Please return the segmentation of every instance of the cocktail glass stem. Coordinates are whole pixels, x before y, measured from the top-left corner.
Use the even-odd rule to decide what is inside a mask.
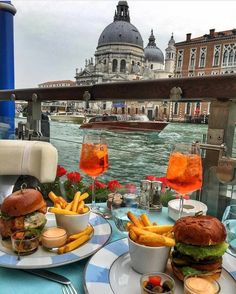
[[[92,201],[91,206],[92,210],[95,210],[96,208],[95,192],[95,183],[96,177],[92,177],[92,181],[93,179],[92,184]]]
[[[184,200],[183,195],[180,195],[179,211],[179,218],[181,218],[183,213],[183,208]]]

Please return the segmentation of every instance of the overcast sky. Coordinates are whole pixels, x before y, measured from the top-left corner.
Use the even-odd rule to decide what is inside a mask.
[[[66,79],[74,80],[76,68],[84,67],[84,59],[93,57],[99,37],[105,27],[113,21],[114,13],[119,0],[95,0],[91,1],[87,0],[15,0],[11,3],[16,7],[17,13],[14,18],[15,34],[15,88],[22,88],[35,87],[40,83],[48,81]],[[192,38],[208,33],[210,28],[214,28],[218,31],[236,28],[235,14],[236,8],[236,1],[195,1],[191,0],[181,1],[162,1],[158,0],[152,1],[128,0],[130,12],[131,23],[137,27],[142,36],[145,47],[152,28],[153,28],[157,46],[164,52],[172,32],[176,42],[185,40],[186,33],[192,33]]]

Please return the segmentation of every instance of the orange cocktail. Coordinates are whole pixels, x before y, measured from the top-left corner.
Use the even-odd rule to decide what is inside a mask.
[[[167,185],[174,190],[183,195],[197,190],[201,188],[202,184],[202,168],[201,159],[200,155],[188,153],[186,154],[179,152],[175,151],[170,155],[168,168],[167,173]]]
[[[96,177],[104,173],[108,168],[108,149],[106,144],[88,143],[83,143],[82,146],[80,161],[80,168],[83,172],[92,177]]]

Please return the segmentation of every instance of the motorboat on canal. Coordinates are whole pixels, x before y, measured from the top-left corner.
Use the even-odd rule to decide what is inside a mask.
[[[91,118],[85,121],[80,127],[80,128],[87,129],[104,129],[122,131],[141,131],[145,132],[149,131],[154,132],[161,132],[168,124],[168,122],[164,121],[150,121],[146,115],[133,115],[135,116],[127,115],[100,115]]]

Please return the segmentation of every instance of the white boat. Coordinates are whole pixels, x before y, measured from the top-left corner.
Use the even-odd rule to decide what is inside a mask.
[[[80,124],[82,124],[85,119],[85,117],[84,115],[80,113],[68,112],[58,112],[56,113],[51,113],[50,117],[52,121],[67,122],[72,122]]]

